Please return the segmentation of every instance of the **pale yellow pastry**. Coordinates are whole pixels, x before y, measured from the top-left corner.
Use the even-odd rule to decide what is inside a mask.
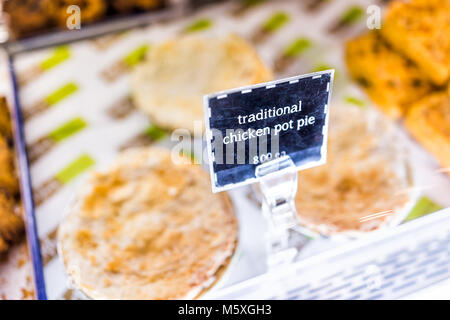
[[[137,107],[146,112],[156,124],[169,129],[185,128],[193,131],[195,120],[203,121],[203,95],[224,90],[268,81],[272,79],[271,71],[265,66],[253,48],[244,40],[236,35],[229,35],[225,37],[213,37],[193,35],[186,35],[152,47],[151,47],[145,61],[133,71],[131,83],[132,97]]]
[[[387,11],[385,19],[382,24],[381,31],[384,38],[395,48],[417,64],[421,71],[436,84],[441,85],[447,82],[450,77],[450,0],[418,0],[402,1],[396,0],[391,3]]]
[[[67,271],[76,287],[92,298],[100,299],[193,299],[214,281],[217,274],[233,254],[237,239],[237,223],[229,197],[226,193],[212,194],[209,175],[199,166],[191,164],[173,164],[169,150],[152,147],[151,148],[131,149],[122,154],[106,171],[93,173],[84,186],[74,205],[60,227],[58,237],[58,246]]]

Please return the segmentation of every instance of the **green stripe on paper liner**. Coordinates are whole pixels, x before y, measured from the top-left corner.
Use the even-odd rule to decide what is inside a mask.
[[[263,31],[264,30],[268,32],[273,32],[283,27],[290,19],[288,15],[284,12],[278,12],[274,14],[264,23],[263,27]]]
[[[363,17],[364,13],[365,13],[363,8],[359,6],[353,6],[349,8],[340,16],[339,22],[342,24],[351,24],[356,22]]]
[[[87,126],[87,123],[81,118],[77,117],[67,122],[61,126],[49,133],[49,137],[57,142],[63,141],[65,139],[75,134],[83,129]]]
[[[259,5],[264,3],[265,2],[269,1],[267,0],[242,0],[242,3],[246,6],[250,7]]]
[[[62,86],[52,93],[46,97],[45,98],[45,102],[50,106],[56,104],[62,100],[68,97],[74,93],[79,89],[76,83],[71,82]]]
[[[203,18],[199,19],[186,26],[185,31],[186,32],[190,33],[191,32],[195,32],[204,30],[209,29],[212,25],[213,24],[211,20],[206,18]]]
[[[69,59],[70,57],[70,52],[68,46],[61,46],[56,48],[55,48],[50,56],[41,62],[41,68],[44,70],[48,70]]]
[[[318,72],[333,69],[335,70],[335,78],[337,73],[336,68],[328,64],[324,63],[317,63],[311,70],[311,72]]]
[[[290,45],[288,45],[284,52],[284,55],[288,57],[296,57],[298,56],[308,49],[312,47],[312,43],[310,39],[303,37],[301,37],[292,42]]]
[[[318,63],[312,67],[310,71],[311,73],[316,72],[324,71],[329,70],[334,70],[334,79],[338,79],[340,75],[340,73],[336,68],[329,64],[325,63]]]
[[[72,180],[84,172],[95,164],[95,160],[86,154],[83,154],[67,166],[60,171],[60,172],[56,174],[55,179],[59,181],[60,183],[65,184],[69,183]]]
[[[406,218],[405,221],[409,221],[440,210],[444,208],[443,207],[424,196],[424,197],[420,198],[419,200]]]
[[[366,102],[360,99],[353,96],[346,96],[344,99],[344,101],[348,103],[362,108],[366,107]]]
[[[130,67],[133,67],[144,59],[150,45],[146,44],[140,46],[131,52],[123,58],[123,62]]]
[[[150,138],[151,140],[155,141],[159,140],[163,138],[167,135],[167,132],[155,125],[150,125],[144,132],[144,134]]]

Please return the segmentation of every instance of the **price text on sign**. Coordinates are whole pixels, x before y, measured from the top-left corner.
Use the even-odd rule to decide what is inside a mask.
[[[283,156],[289,156],[299,170],[319,165],[326,162],[326,148],[329,111],[329,106],[334,70],[329,70],[231,90],[205,96],[204,100],[206,124],[206,137],[210,162],[212,186],[214,192],[230,189],[234,187],[255,182],[255,170],[258,165]]]

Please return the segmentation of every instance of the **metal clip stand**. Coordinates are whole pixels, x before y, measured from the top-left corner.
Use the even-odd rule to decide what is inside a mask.
[[[293,229],[297,224],[297,214],[294,201],[297,190],[298,177],[296,167],[289,156],[285,156],[260,165],[256,169],[256,177],[259,178],[262,197],[262,207],[263,215],[267,223],[266,241],[267,247],[267,262],[269,270],[288,264],[294,260],[298,252],[297,246],[291,241],[291,236]]]

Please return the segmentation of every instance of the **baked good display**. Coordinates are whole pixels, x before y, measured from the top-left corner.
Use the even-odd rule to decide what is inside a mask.
[[[80,8],[81,20],[81,24],[94,22],[101,20],[104,16],[113,17],[119,14],[128,14],[136,12],[144,12],[165,7],[165,0],[57,0],[7,0],[3,2],[5,11],[8,15],[9,26],[12,32],[12,38],[20,38],[28,36],[36,35],[43,32],[52,31],[57,26],[61,29],[67,28],[67,19],[73,14],[66,11],[70,6],[75,5]]]
[[[105,0],[61,0],[57,1],[51,0],[44,0],[44,2],[48,2],[47,6],[47,10],[50,15],[57,25],[61,27],[66,27],[67,20],[71,14],[67,12],[67,8],[72,5],[77,5],[80,9],[81,18],[81,23],[83,23],[95,21],[102,17],[105,13],[107,8],[106,5]]]
[[[24,228],[23,222],[18,211],[16,202],[14,198],[4,189],[0,188],[0,254],[1,254],[7,251],[12,243],[14,243],[18,241],[22,235]]]
[[[227,264],[235,249],[238,231],[236,218],[227,193],[212,194],[209,176],[201,167],[185,162],[178,164],[172,162],[170,151],[156,147],[128,149],[106,170],[94,172],[84,185],[69,213],[60,226],[58,234],[58,248],[68,274],[76,287],[92,298],[99,299],[189,299],[194,298],[212,283],[218,272]]]
[[[398,118],[405,114],[410,105],[427,94],[432,91],[432,85],[426,79],[416,65],[395,51],[383,41],[378,32],[372,31],[347,42],[345,58],[349,72],[353,79],[359,83],[374,102],[388,115],[394,118]]]
[[[162,5],[164,1],[160,0],[112,0],[111,3],[112,7],[121,13],[127,13],[132,11],[135,9],[147,10],[156,8]]]
[[[0,254],[6,252],[9,247],[19,239],[23,232],[24,228],[23,222],[20,216],[19,189],[17,174],[15,170],[14,159],[14,153],[12,147],[12,136],[10,115],[7,103],[5,97],[0,97]]]
[[[9,110],[7,102],[5,97],[0,97],[0,136],[4,137],[7,141],[12,142],[12,134],[11,119]]]
[[[376,230],[401,215],[413,198],[409,193],[412,183],[404,152],[394,137],[395,129],[390,122],[386,120],[374,110],[348,105],[333,105],[330,122],[327,159],[327,164],[298,172],[298,191],[295,198],[298,215],[302,224],[313,230],[326,235],[345,232],[349,234]]]
[[[448,129],[450,125],[448,114],[448,93],[440,87],[447,83],[450,77],[450,41],[448,36],[450,32],[450,0],[422,0],[400,1],[392,1],[387,10],[386,15],[380,31],[372,31],[348,42],[346,48],[346,62],[351,75],[365,90],[374,102],[384,111],[393,118],[406,117],[406,126],[413,136],[427,149],[438,158],[443,167],[449,167],[449,153]]]
[[[13,151],[9,146],[6,140],[3,136],[0,136],[0,187],[7,190],[11,194],[18,194],[18,186],[17,177],[15,173]]]
[[[46,26],[50,19],[48,12],[48,0],[36,1],[38,0],[9,0],[7,1],[3,1],[4,11],[8,14],[11,28],[18,37],[38,30]]]
[[[446,91],[434,93],[422,99],[413,105],[406,116],[405,124],[411,134],[431,153],[436,157],[444,168],[450,168],[450,93]]]
[[[132,74],[131,81],[132,98],[136,106],[148,114],[155,123],[162,127],[171,129],[184,128],[194,131],[194,120],[203,121],[203,95],[232,88],[268,81],[272,79],[272,73],[263,63],[253,48],[243,39],[236,35],[230,35],[223,37],[212,37],[193,35],[186,35],[154,46],[148,53],[145,61],[136,67]]]
[[[427,75],[436,85],[441,85],[448,81],[450,74],[450,0],[412,0],[410,1],[393,1],[388,8],[381,30],[383,37],[395,48],[400,52],[416,63],[424,75]]]

